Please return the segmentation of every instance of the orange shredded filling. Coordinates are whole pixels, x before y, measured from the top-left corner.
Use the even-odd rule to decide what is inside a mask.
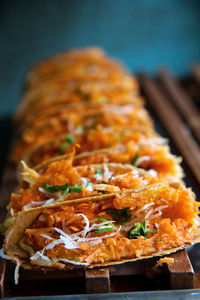
[[[104,168],[102,171],[102,179],[98,179],[96,176],[96,169],[91,166],[84,166],[74,167],[72,164],[72,159],[58,161],[50,164],[46,170],[38,178],[33,188],[32,189],[20,188],[20,195],[12,194],[11,201],[8,208],[13,208],[14,212],[21,210],[23,206],[31,202],[44,201],[50,198],[59,196],[54,193],[46,195],[39,190],[39,186],[43,188],[45,182],[53,186],[58,185],[63,185],[68,184],[70,188],[70,186],[83,186],[81,192],[77,193],[73,192],[69,194],[63,195],[63,200],[75,199],[80,198],[97,195],[103,195],[97,190],[104,190],[108,193],[112,193],[117,191],[115,187],[119,187],[121,189],[135,189],[140,188],[145,186],[159,181],[159,179],[147,173],[141,174],[135,170],[135,173],[130,170],[125,170],[122,168],[115,169],[112,173],[112,175],[111,179],[106,177],[104,174]],[[95,185],[99,182],[105,181],[109,183],[108,185],[100,184],[94,187],[92,192],[86,189],[86,188],[82,183],[82,178],[87,178],[91,183]],[[125,176],[121,176],[116,178],[112,178],[114,176],[122,175],[125,174]]]
[[[162,213],[154,218],[147,217],[148,229],[155,230],[155,233],[147,233],[146,239],[143,235],[136,239],[128,239],[126,226],[122,226],[120,232],[113,236],[103,239],[100,244],[90,247],[87,241],[83,243],[79,249],[66,249],[63,244],[57,245],[51,249],[45,251],[45,255],[51,258],[64,258],[81,262],[94,263],[99,263],[117,261],[130,258],[138,258],[151,255],[160,251],[166,250],[191,244],[193,234],[196,230],[195,218],[197,216],[199,204],[193,200],[189,191],[181,186],[175,189],[166,185],[148,188],[138,193],[119,195],[108,199],[96,200],[72,204],[65,204],[59,207],[51,208],[43,208],[39,216],[26,231],[25,238],[27,243],[36,251],[40,251],[51,241],[41,237],[41,233],[45,233],[54,239],[59,239],[59,234],[52,228],[56,227],[69,233],[72,233],[83,230],[85,224],[83,218],[75,215],[80,213],[85,215],[92,224],[98,222],[97,215],[112,221],[112,216],[105,211],[110,208],[122,209],[128,207],[133,215],[137,218],[137,222],[143,222],[147,213],[152,207],[145,210],[141,210],[147,203],[154,203],[151,217],[156,209],[161,207]],[[89,237],[99,236],[100,239],[106,233],[96,233],[93,231],[89,233]],[[162,207],[165,203],[165,208]]]
[[[17,161],[33,146],[44,143],[52,138],[64,133],[68,133],[72,131],[80,125],[85,124],[88,126],[93,127],[100,125],[107,127],[123,127],[141,125],[145,125],[152,129],[152,124],[148,115],[146,111],[142,110],[142,114],[139,115],[135,112],[128,114],[121,115],[112,113],[104,112],[100,112],[90,115],[84,113],[82,114],[73,113],[66,115],[68,116],[58,118],[54,117],[48,119],[38,126],[29,128],[24,132],[21,139],[14,152],[13,156],[13,160]],[[94,141],[98,141],[96,137]]]

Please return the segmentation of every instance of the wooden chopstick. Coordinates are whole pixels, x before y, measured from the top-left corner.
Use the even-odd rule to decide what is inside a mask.
[[[192,136],[189,129],[184,123],[181,118],[178,112],[174,108],[172,104],[169,101],[166,95],[152,79],[144,73],[139,75],[139,79],[144,90],[145,95],[147,100],[155,111],[163,124],[169,133],[174,142],[194,176],[198,183],[200,183],[200,149],[197,143]]]
[[[169,96],[171,100],[190,127],[193,132],[197,138],[200,143],[200,114],[197,107],[196,106],[189,94],[187,94],[174,77],[165,69],[161,69],[159,73],[159,79],[163,87]]]

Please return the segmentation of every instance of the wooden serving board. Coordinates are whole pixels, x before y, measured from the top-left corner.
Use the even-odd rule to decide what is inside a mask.
[[[158,258],[153,258],[121,265],[82,271],[78,270],[59,272],[60,271],[53,272],[31,271],[20,269],[20,276],[19,283],[16,287],[13,282],[14,270],[14,264],[0,260],[0,275],[1,297],[34,296],[49,295],[57,295],[88,294],[126,292],[144,291],[168,289],[183,289],[200,288],[200,272],[194,272],[194,270],[186,250],[182,250],[168,256],[174,258],[174,262],[158,268],[156,272],[152,269],[155,265]],[[173,78],[167,70],[161,70],[158,74],[158,78],[152,78],[144,73],[138,75],[142,90],[147,102],[147,106],[155,118],[158,129],[162,134],[167,135],[175,148],[178,155],[182,155],[188,181],[199,196],[200,170],[200,150],[199,146],[200,136],[200,117],[198,109],[200,98],[200,68],[197,65],[192,71],[192,76],[184,86],[177,80]],[[5,208],[9,200],[10,195],[17,187],[16,169],[8,159],[3,178],[0,199],[0,222],[5,216],[6,212]],[[13,135],[11,146],[15,143],[16,137]],[[191,87],[188,82],[192,82],[193,90]],[[194,97],[194,85],[196,93]]]

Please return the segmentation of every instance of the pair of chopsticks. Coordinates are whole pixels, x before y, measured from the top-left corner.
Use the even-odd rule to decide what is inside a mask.
[[[138,76],[147,100],[160,119],[162,123],[168,132],[174,143],[194,176],[198,184],[200,184],[200,148],[198,142],[200,142],[200,114],[193,100],[190,96],[173,77],[167,70],[164,69],[159,72],[158,79],[151,79],[146,73],[142,73]]]

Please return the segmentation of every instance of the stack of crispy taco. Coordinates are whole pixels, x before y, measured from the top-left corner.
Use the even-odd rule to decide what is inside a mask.
[[[15,278],[17,282],[17,273],[19,266],[30,269],[57,269],[90,268],[98,266],[116,264],[170,253],[197,242],[199,238],[198,202],[190,189],[186,188],[182,180],[183,174],[180,164],[181,159],[171,154],[167,141],[155,132],[153,122],[144,107],[144,101],[140,95],[137,80],[118,63],[107,57],[103,51],[97,48],[88,48],[81,50],[73,50],[55,56],[37,64],[27,75],[25,92],[16,116],[16,122],[21,137],[12,156],[14,162],[21,165],[21,177],[18,193],[12,194],[8,209],[8,216],[1,227],[5,234],[4,246],[0,255],[17,263]]]

